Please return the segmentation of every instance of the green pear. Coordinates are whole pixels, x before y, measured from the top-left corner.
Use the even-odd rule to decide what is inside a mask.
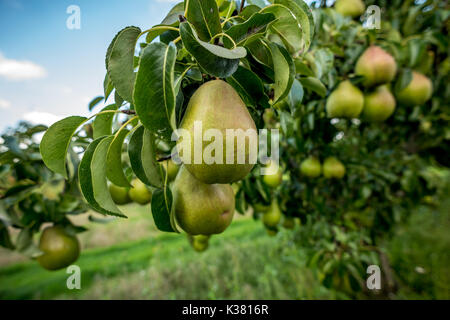
[[[267,168],[268,169],[272,172],[274,173],[270,174],[263,175],[263,182],[268,186],[274,188],[278,187],[281,184],[282,180],[282,171],[280,167],[275,163],[271,161]]]
[[[411,106],[422,105],[431,98],[432,92],[432,84],[429,78],[422,74],[417,72],[413,71],[412,75],[412,79],[408,85],[397,94],[397,98],[400,103],[406,105]]]
[[[312,156],[310,156],[305,160],[301,163],[300,168],[301,173],[306,176],[311,178],[315,178],[320,176],[322,170],[320,162],[316,157]]]
[[[217,183],[224,184],[234,182],[240,180],[246,176],[254,166],[256,159],[250,159],[250,140],[249,136],[245,136],[245,141],[239,142],[239,139],[235,138],[231,141],[227,141],[226,134],[226,129],[243,130],[244,133],[250,128],[252,136],[256,139],[254,146],[257,148],[257,133],[255,124],[245,104],[232,86],[221,80],[213,80],[206,83],[199,87],[189,101],[185,114],[179,128],[189,131],[190,138],[191,152],[189,160],[185,165],[186,169],[196,178],[205,183],[212,184]],[[202,134],[209,129],[217,129],[222,133],[223,141],[218,148],[210,148],[209,144],[214,142],[201,142],[202,157],[196,161],[194,155],[194,122],[201,121],[202,130]],[[221,159],[217,159],[212,163],[205,163],[205,156],[211,154],[215,155],[218,149],[222,151],[222,163],[218,163]],[[228,159],[233,163],[227,163],[226,159],[227,151],[234,155],[234,159]],[[243,163],[238,163],[238,151],[244,155]],[[227,145],[233,145],[233,150],[228,150]],[[182,146],[179,153],[183,160]],[[180,143],[181,138],[176,146],[179,147]],[[208,147],[208,152],[204,151]]]
[[[327,100],[326,107],[327,114],[329,118],[355,118],[359,116],[363,108],[364,101],[364,97],[362,92],[348,80],[347,80],[340,83],[336,89],[331,93]]]
[[[179,167],[172,159],[169,159],[162,162],[162,164],[163,168],[168,171],[168,179],[169,181],[173,181],[178,173]]]
[[[144,205],[150,202],[152,197],[152,193],[151,192],[145,184],[140,180],[136,178],[131,182],[132,188],[129,189],[129,195],[130,199],[139,204]]]
[[[235,205],[235,198],[233,190],[231,186],[227,184],[207,184],[195,178],[187,169],[184,165],[181,167],[173,185],[173,194],[175,215],[178,223],[185,232],[192,235],[208,235],[222,233],[230,224],[234,215]]]
[[[397,65],[395,59],[387,52],[378,46],[372,45],[364,51],[364,52],[359,58],[356,64],[355,70],[356,74],[364,77],[363,84],[368,87],[389,83],[393,80],[397,72]]]
[[[360,16],[364,13],[365,9],[365,5],[363,1],[361,0],[337,0],[335,4],[335,10],[344,16],[348,16],[354,18]]]
[[[39,249],[44,253],[37,258],[38,263],[44,268],[48,270],[56,270],[64,268],[70,265],[78,259],[80,252],[80,246],[76,236],[69,234],[62,226],[54,226],[45,228],[40,236]]]
[[[346,170],[344,165],[337,158],[333,157],[329,157],[324,160],[323,167],[323,173],[326,178],[334,178],[341,179],[345,174]]]
[[[386,85],[377,87],[373,92],[371,92],[365,95],[364,100],[364,106],[362,116],[365,120],[373,122],[380,122],[384,121],[390,117],[393,113],[396,106],[396,102],[394,97]]]
[[[262,219],[264,225],[270,228],[273,228],[277,226],[281,219],[281,211],[278,205],[277,199],[273,200],[270,207],[268,211],[263,214]]]
[[[294,229],[295,225],[295,219],[292,217],[285,217],[283,223],[283,227],[287,229]]]
[[[203,242],[208,242],[210,238],[210,235],[197,235],[195,236],[194,237],[194,241]]]
[[[270,205],[264,205],[260,203],[255,203],[253,206],[254,212],[259,213],[264,213],[268,211],[270,209]]]
[[[122,205],[127,204],[131,202],[131,200],[128,193],[128,188],[118,186],[111,183],[109,186],[109,191],[113,200],[115,204]]]

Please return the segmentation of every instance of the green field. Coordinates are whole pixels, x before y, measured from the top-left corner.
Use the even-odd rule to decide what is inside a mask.
[[[132,205],[125,209],[130,218],[105,224],[88,223],[89,230],[80,236],[84,249],[76,264],[82,269],[81,290],[68,290],[65,282],[69,275],[63,270],[52,272],[46,271],[33,261],[14,262],[0,268],[0,299],[321,299],[348,298],[342,294],[326,288],[320,284],[315,270],[307,268],[304,250],[294,245],[292,232],[283,229],[275,238],[267,236],[262,224],[247,217],[239,216],[223,234],[211,238],[210,247],[206,252],[198,253],[192,250],[185,235],[163,234],[156,231],[147,208]],[[398,235],[386,245],[393,254],[394,269],[399,271],[400,289],[396,298],[448,298],[448,266],[449,260],[448,213],[436,215],[428,210],[418,210],[408,226],[399,230]],[[414,272],[420,265],[426,272],[422,274]]]

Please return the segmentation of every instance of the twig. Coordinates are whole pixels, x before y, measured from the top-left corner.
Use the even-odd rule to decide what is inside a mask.
[[[241,0],[240,11],[238,12],[242,12],[243,8],[244,8],[245,0]]]
[[[135,115],[136,113],[136,111],[132,110],[121,110],[122,113],[129,115]]]
[[[163,157],[162,157],[158,159],[157,158],[157,162],[160,162],[171,159],[172,157],[172,155],[168,155]]]

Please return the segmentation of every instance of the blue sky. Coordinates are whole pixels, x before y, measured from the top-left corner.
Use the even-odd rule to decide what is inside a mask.
[[[117,31],[126,26],[133,25],[146,29],[160,22],[177,0],[57,0],[0,0],[0,132],[4,131],[6,127],[15,125],[20,119],[50,124],[60,118],[70,115],[88,115],[87,106],[90,100],[103,92],[102,86],[105,73],[104,58],[107,47]],[[79,5],[81,13],[81,29],[71,30],[67,28],[66,21],[70,15],[66,11],[70,5]]]

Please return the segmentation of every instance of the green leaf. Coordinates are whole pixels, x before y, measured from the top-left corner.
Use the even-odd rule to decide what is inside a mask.
[[[217,34],[221,33],[222,29],[217,4],[215,0],[185,0],[186,13],[186,17],[189,22],[193,25],[200,40],[208,41]]]
[[[135,108],[140,120],[144,126],[153,133],[157,133],[169,138],[172,132],[171,128],[175,128],[175,102],[176,96],[174,90],[174,69],[176,57],[176,47],[172,43],[168,46],[163,43],[152,43],[145,48],[141,55],[140,66],[136,79],[134,94]]]
[[[181,38],[186,49],[197,61],[201,68],[203,68],[207,73],[220,78],[226,78],[233,74],[237,69],[239,63],[239,59],[246,56],[246,50],[242,47],[237,47],[231,50],[220,46],[201,41],[197,36],[191,26],[187,21],[180,24],[180,32]]]
[[[79,178],[80,188],[83,195],[88,204],[97,212],[107,215],[126,217],[115,204],[112,199],[107,185],[106,174],[106,157],[109,146],[113,139],[113,135],[107,137],[103,136],[93,141],[88,147],[84,154],[79,166]]]
[[[397,78],[394,89],[396,93],[398,93],[402,90],[407,87],[412,80],[412,70],[408,68],[404,68],[406,69],[402,69],[399,71],[399,75]]]
[[[113,119],[115,115],[115,113],[111,112],[107,112],[109,113],[100,114],[96,116],[94,120],[92,125],[93,127],[93,138],[96,139],[102,136],[109,135],[113,134],[112,133],[112,127]],[[116,104],[110,104],[102,109],[101,112],[104,111],[110,111],[117,110],[118,108]]]
[[[304,94],[304,91],[302,86],[300,82],[296,79],[294,79],[288,98],[289,98],[289,103],[292,109],[290,110],[293,111],[302,102]]]
[[[118,107],[116,108],[120,108],[123,104],[124,101],[122,97],[118,94],[117,90],[116,89],[114,97],[116,106]]]
[[[275,82],[273,86],[274,92],[273,104],[277,103],[280,100],[287,96],[291,88],[294,79],[295,71],[295,67],[291,57],[287,51],[282,47],[274,43],[268,43],[271,51],[274,68]]]
[[[1,246],[8,249],[14,249],[14,245],[12,244],[8,229],[4,224],[0,219],[0,246]]]
[[[157,25],[153,27],[147,32],[146,41],[147,43],[151,43],[154,39],[166,32],[167,31],[172,29],[167,27],[169,26],[161,25]]]
[[[265,107],[269,106],[268,105],[268,98],[264,91],[264,87],[262,82],[257,75],[250,70],[246,68],[239,66],[236,72],[231,76],[226,79],[226,80],[239,94],[243,100],[247,105],[255,106],[259,104]]]
[[[166,16],[161,23],[161,25],[168,25],[173,26],[178,24],[179,20],[179,15],[184,15],[184,2],[180,2],[175,5],[169,12]]]
[[[325,86],[319,79],[312,77],[307,77],[305,78],[301,78],[299,79],[302,85],[306,88],[316,93],[321,97],[325,97],[327,92],[327,88]]]
[[[104,81],[104,96],[105,102],[106,102],[109,96],[114,88],[114,86],[112,82],[109,77],[108,73],[106,73]]]
[[[132,102],[134,81],[136,77],[134,71],[133,62],[136,43],[141,31],[141,29],[137,27],[127,27],[119,32],[113,43],[109,57],[107,60],[107,69],[111,80],[119,95],[128,102]]]
[[[271,54],[270,50],[268,46],[265,42],[260,40],[256,40],[251,43],[247,43],[246,47],[249,51],[256,61],[270,68],[273,68],[273,63]]]
[[[302,35],[298,22],[290,10],[283,5],[278,4],[274,4],[264,8],[259,12],[264,13],[270,13],[274,14],[277,20],[270,25],[271,32],[279,36],[284,45],[288,50],[291,53],[295,55],[302,50],[303,46]]]
[[[296,72],[297,74],[302,75],[314,77],[315,74],[314,73],[303,61],[297,58],[294,61]]]
[[[97,97],[96,97],[92,100],[91,101],[88,106],[88,110],[91,111],[92,111],[93,108],[105,98],[103,96],[99,96]]]
[[[109,180],[114,184],[118,186],[127,187],[131,187],[131,185],[126,177],[122,168],[122,147],[125,139],[129,132],[127,129],[123,129],[115,135],[108,149],[106,159],[106,175]]]
[[[232,37],[238,46],[241,45],[245,46],[247,44],[264,35],[266,31],[267,27],[271,22],[275,20],[275,16],[271,13],[255,13],[246,21],[240,24],[237,24],[229,28],[225,33]],[[231,42],[228,38],[224,37],[224,44],[228,49],[232,46]]]
[[[156,160],[156,155],[155,151],[156,149],[154,136],[152,135],[150,131],[141,126],[140,125],[133,133],[129,141],[128,150],[131,167],[136,176],[144,183],[159,188],[163,188],[163,183],[162,172],[160,164]]]
[[[53,171],[62,175],[67,179],[66,164],[66,156],[69,145],[74,134],[78,127],[86,121],[87,117],[71,116],[55,123],[51,126],[49,128],[44,135],[40,144],[40,151],[43,160],[47,167]]]
[[[173,199],[170,189],[167,187],[163,189],[158,189],[154,192],[152,196],[151,209],[154,221],[157,228],[162,231],[169,232],[177,232],[173,217],[172,209],[172,205]]]
[[[292,13],[295,17],[300,27],[301,32],[302,36],[302,47],[303,52],[306,52],[310,46],[314,35],[314,21],[313,16],[311,10],[307,4],[302,0],[275,0],[275,4],[281,4],[288,8]]]

